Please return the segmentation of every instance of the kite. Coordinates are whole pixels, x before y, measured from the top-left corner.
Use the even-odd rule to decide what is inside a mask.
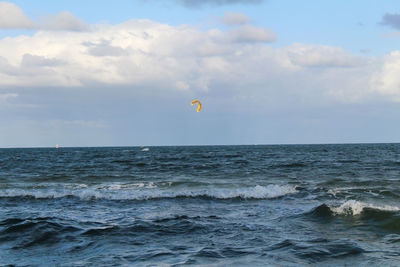
[[[200,111],[202,106],[200,102],[197,100],[195,100],[191,102],[192,107],[195,103],[198,103],[197,113],[198,112]]]

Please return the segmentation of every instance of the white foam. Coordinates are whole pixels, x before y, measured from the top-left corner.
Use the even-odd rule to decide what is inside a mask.
[[[116,190],[134,188],[156,188],[157,186],[155,183],[151,182],[145,183],[142,182],[138,183],[108,183],[97,186],[98,189],[103,189]]]
[[[331,207],[331,210],[335,213],[341,215],[349,215],[347,216],[355,215],[359,215],[364,209],[365,208],[369,208],[386,211],[399,211],[400,209],[400,208],[396,206],[384,205],[376,205],[368,203],[358,201],[354,200],[348,200],[338,207]]]
[[[242,198],[245,199],[269,199],[283,196],[298,192],[294,186],[282,185],[274,185],[246,187],[229,189],[225,188],[199,189],[174,191],[167,189],[162,189],[154,187],[144,187],[138,186],[127,188],[115,185],[106,187],[102,186],[82,188],[82,186],[72,189],[67,187],[59,188],[44,188],[26,189],[20,188],[4,189],[0,190],[0,197],[30,197],[39,198],[58,198],[70,196],[78,197],[82,199],[100,199],[123,200],[142,200],[162,198],[193,197],[208,197],[220,199]]]
[[[263,186],[257,185],[253,187],[230,189],[212,189],[207,191],[205,195],[221,199],[236,198],[238,197],[247,199],[248,198],[260,199],[267,198],[274,198],[282,196],[289,194],[292,194],[297,192],[296,188],[291,186],[271,185]]]

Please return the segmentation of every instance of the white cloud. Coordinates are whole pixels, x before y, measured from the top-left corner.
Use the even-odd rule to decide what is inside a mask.
[[[14,4],[9,2],[0,2],[0,29],[13,29],[17,28],[24,29],[31,29],[35,27],[35,26],[34,22],[27,17],[24,13],[23,10]]]
[[[247,15],[240,13],[238,13],[226,12],[224,16],[221,18],[221,22],[228,25],[242,25],[251,22],[251,20]]]
[[[382,58],[382,62],[381,66],[379,70],[375,72],[371,79],[371,82],[375,91],[392,98],[396,101],[400,101],[400,51],[393,51]]]

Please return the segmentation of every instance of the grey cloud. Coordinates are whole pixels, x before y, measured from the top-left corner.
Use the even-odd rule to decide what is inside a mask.
[[[112,46],[109,41],[102,41],[102,42],[98,44],[94,43],[84,43],[83,45],[87,46],[89,48],[88,51],[90,55],[99,57],[108,56],[117,57],[127,55],[128,53],[127,51],[120,47]]]
[[[50,75],[54,75],[55,73],[51,67],[60,66],[63,62],[59,60],[55,59],[50,59],[45,57],[28,54],[24,54],[21,62],[19,67],[14,66],[10,64],[4,57],[0,57],[0,74],[7,75],[11,77],[16,77],[22,82],[28,77],[34,77],[39,80],[43,78],[42,76]]]
[[[382,21],[379,23],[382,25],[384,25],[392,27],[400,30],[400,14],[393,14],[387,13],[382,17]]]
[[[242,25],[251,22],[251,19],[247,16],[244,14],[240,13],[236,13],[226,12],[224,16],[221,18],[221,22],[228,25]]]
[[[0,2],[0,29],[32,29],[35,27],[35,23],[26,16],[21,8],[12,3],[4,2]]]
[[[4,2],[0,2],[0,29],[16,29],[39,30],[53,30],[76,31],[85,31],[89,30],[89,25],[82,20],[76,17],[72,13],[65,11],[59,13],[55,15],[50,15],[40,19],[39,21],[34,21],[27,17],[21,8],[16,5],[12,3]]]
[[[228,32],[228,37],[231,41],[240,43],[253,42],[272,42],[276,41],[277,38],[275,34],[271,30],[264,28],[255,27],[250,25],[245,25],[240,27],[233,29]]]
[[[355,67],[360,66],[361,62],[359,59],[350,57],[340,57],[338,58],[333,56],[329,56],[318,58],[309,58],[297,55],[295,56],[292,55],[291,60],[291,62],[295,65],[306,67],[314,67],[318,68],[321,67]]]
[[[76,31],[85,31],[89,30],[89,26],[87,23],[73,15],[72,13],[65,11],[59,13],[55,15],[48,16],[43,19],[43,23],[38,27],[39,29],[50,30],[55,30]]]
[[[356,67],[360,66],[363,62],[361,57],[354,56],[345,52],[340,49],[336,49],[328,47],[321,47],[315,46],[317,47],[305,49],[307,50],[292,51],[288,53],[290,59],[293,64],[298,66],[316,68],[330,68],[334,67],[339,68],[345,68]]]
[[[0,73],[4,73],[9,75],[14,73],[15,71],[14,69],[5,58],[0,56]]]
[[[263,2],[263,0],[177,0],[177,1],[185,6],[185,7],[194,8],[200,7],[206,5],[217,5],[217,6],[233,4],[259,4]]]
[[[22,67],[51,67],[56,66],[61,64],[63,63],[59,60],[55,59],[50,59],[45,57],[28,54],[24,54],[23,57],[21,64]]]

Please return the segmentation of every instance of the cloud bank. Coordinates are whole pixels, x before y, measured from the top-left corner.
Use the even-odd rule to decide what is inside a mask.
[[[286,47],[272,48],[267,44],[276,40],[276,35],[270,30],[247,25],[224,31],[214,29],[203,31],[189,25],[181,26],[173,26],[148,20],[131,20],[118,25],[97,25],[87,32],[72,31],[67,33],[56,31],[39,31],[32,36],[23,36],[11,37],[0,40],[0,88],[33,86],[42,87],[76,87],[85,88],[95,84],[109,86],[129,86],[133,94],[138,93],[146,87],[159,92],[185,92],[189,94],[202,93],[217,96],[223,96],[229,99],[244,99],[255,101],[278,99],[284,95],[289,95],[293,101],[299,96],[305,101],[312,103],[321,101],[358,101],[372,97],[376,94],[393,99],[400,97],[400,80],[397,74],[400,69],[400,59],[399,52],[395,51],[382,58],[372,58],[352,54],[338,47],[296,43]]]

